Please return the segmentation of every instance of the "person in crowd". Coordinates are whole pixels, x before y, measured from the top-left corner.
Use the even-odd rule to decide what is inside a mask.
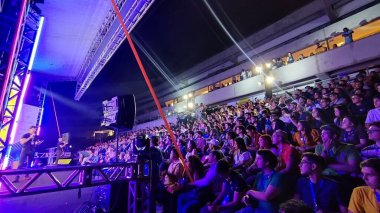
[[[235,127],[235,132],[237,133],[238,137],[239,137],[243,139],[245,144],[248,145],[251,143],[251,139],[247,134],[245,127],[241,125]]]
[[[335,181],[327,178],[322,175],[322,171],[324,170],[325,166],[325,161],[322,157],[317,155],[313,153],[303,153],[301,161],[299,165],[300,169],[300,173],[305,177],[302,177],[297,180],[297,184],[295,198],[303,201],[309,206],[314,209],[315,212],[339,212],[337,211],[344,213],[348,211],[342,199],[341,190],[339,184]]]
[[[197,148],[203,153],[205,151],[206,145],[206,140],[201,136],[203,135],[202,131],[197,131],[195,134],[195,140]]]
[[[329,123],[331,122],[333,117],[334,117],[334,110],[330,105],[331,101],[330,98],[324,97],[322,97],[320,101],[320,106],[322,110],[325,117],[325,120]]]
[[[275,171],[275,168],[278,163],[277,158],[270,150],[263,149],[265,150],[258,150],[256,158],[255,163],[257,167],[261,172],[257,176],[253,185],[253,188],[247,191],[245,197],[244,195],[243,202],[248,206],[237,212],[240,213],[266,212],[271,213],[278,212],[280,203],[284,202],[287,198],[286,193],[284,186],[284,181],[283,177],[281,173]]]
[[[298,153],[296,149],[292,146],[289,144],[288,139],[287,133],[281,130],[276,130],[273,134],[272,136],[272,140],[273,144],[277,147],[277,151],[276,155],[277,155],[279,159],[278,164],[275,171],[279,171],[281,173],[286,174],[290,174],[294,175],[297,174],[297,162],[299,159]]]
[[[314,212],[313,209],[306,204],[302,201],[294,199],[291,199],[281,204],[280,207],[279,213],[312,213]]]
[[[318,129],[322,126],[329,123],[328,119],[323,110],[318,108],[314,108],[312,111],[312,115],[311,126],[313,129]]]
[[[233,168],[236,169],[240,169],[244,170],[251,164],[253,159],[251,154],[248,150],[243,139],[239,137],[235,138],[235,150],[233,154]]]
[[[313,150],[317,144],[319,142],[320,138],[318,131],[316,129],[312,129],[307,121],[303,120],[302,120],[298,122],[297,127],[297,132],[295,132],[293,136],[293,140],[298,146],[295,148],[302,152]]]
[[[225,160],[219,160],[216,165],[216,171],[219,176],[223,178],[223,184],[221,192],[218,195],[215,200],[203,207],[200,212],[202,213],[217,212],[224,212],[222,213],[230,212],[234,212],[238,210],[243,206],[242,202],[242,198],[247,189],[247,186],[242,176],[238,173],[234,171],[229,163]]]
[[[344,28],[343,29],[342,36],[344,37],[345,43],[346,44],[352,43],[353,41],[353,34],[354,32],[346,27]]]
[[[93,164],[95,164],[99,162],[99,160],[98,151],[94,149],[91,149],[90,151],[90,155],[83,160],[82,165]]]
[[[359,122],[364,122],[366,117],[367,113],[371,108],[368,103],[364,101],[364,99],[363,95],[359,94],[353,94],[351,97],[352,102],[348,105],[350,113],[355,116]]]
[[[327,47],[323,46],[322,42],[319,42],[315,45],[317,46],[315,50],[315,53],[318,54],[322,53],[327,51]]]
[[[376,95],[373,97],[373,101],[375,108],[368,111],[368,113],[365,122],[366,127],[368,127],[371,123],[375,122],[380,121],[380,95]]]
[[[193,156],[189,156],[189,157],[187,160],[187,165],[190,171],[190,173],[194,181],[196,181],[204,177],[205,173],[205,169],[204,166],[201,161],[199,157],[195,155],[191,155]]]
[[[288,52],[287,56],[286,63],[289,64],[293,63],[295,60],[292,53],[290,52]]]
[[[321,134],[322,144],[318,144],[315,149],[315,154],[322,156],[326,160],[327,164],[327,168],[324,172],[325,175],[330,175],[334,176],[348,174],[355,174],[358,170],[360,159],[360,155],[356,148],[353,145],[340,143],[338,139],[339,139],[339,129],[335,125],[329,124],[321,127]]]
[[[329,97],[331,101],[330,103],[330,107],[332,107],[336,105],[344,105],[346,102],[346,100],[342,97],[341,96],[339,93],[332,92]]]
[[[210,164],[210,168],[209,169],[204,177],[200,179],[195,181],[189,185],[196,187],[189,191],[180,194],[178,198],[178,213],[186,213],[199,212],[202,206],[205,206],[207,202],[210,202],[215,199],[216,195],[220,192],[221,188],[222,180],[218,175],[216,171],[216,163],[224,157],[222,151],[212,151],[209,155],[208,160]]]
[[[362,149],[361,153],[362,157],[367,158],[380,158],[380,122],[375,122],[371,124],[370,124],[367,132],[370,140],[374,141],[375,143],[375,144],[368,146]]]
[[[260,136],[260,135],[256,130],[256,128],[252,125],[248,125],[246,129],[247,133],[247,136],[249,136],[251,140],[250,141],[248,145],[247,143],[247,149],[251,151],[256,151],[258,149],[259,145],[258,140]]]
[[[354,117],[346,115],[343,119],[342,126],[342,130],[340,136],[340,141],[346,144],[350,144],[354,145],[357,149],[361,149],[367,145],[367,137],[368,139],[365,129],[361,126],[357,125],[357,122]]]
[[[340,128],[342,127],[342,124],[344,116],[348,115],[349,113],[345,105],[335,105],[334,108],[334,113],[335,117],[333,121],[334,124]]]
[[[200,151],[198,149],[194,140],[190,140],[189,142],[188,140],[187,147],[187,152],[185,156],[186,159],[190,158],[189,157],[189,156],[194,155],[198,155],[198,156],[200,155]]]
[[[348,209],[350,213],[375,213],[380,212],[380,159],[376,158],[372,158],[364,161],[360,163],[361,171],[363,176],[363,180],[364,180],[367,186],[358,187],[353,190],[349,204]]]

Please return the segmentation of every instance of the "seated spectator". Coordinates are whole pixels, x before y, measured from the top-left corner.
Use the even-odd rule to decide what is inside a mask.
[[[322,176],[322,172],[325,167],[325,162],[323,158],[313,153],[304,153],[301,161],[299,165],[300,169],[301,175],[306,176],[298,179],[297,183],[296,192],[295,198],[303,201],[309,206],[314,209],[315,212],[347,212],[347,209],[342,201],[342,197],[340,193],[340,188],[337,182]]]
[[[91,164],[95,164],[99,162],[99,160],[98,151],[93,149],[90,149],[89,156],[83,158],[82,165]]]
[[[284,174],[289,174],[296,175],[298,172],[297,164],[299,159],[298,153],[296,149],[290,145],[287,139],[287,133],[281,130],[278,130],[274,132],[272,136],[272,140],[273,144],[277,146],[277,152],[276,154],[279,159],[278,164],[276,168],[276,172],[277,171]]]
[[[375,122],[380,121],[380,95],[376,95],[373,97],[373,101],[375,108],[368,111],[368,113],[365,122],[366,127],[368,127],[371,123]]]
[[[324,113],[323,109],[315,108],[312,111],[312,118],[313,118],[310,123],[311,123],[311,127],[314,129],[319,129],[320,127],[329,123],[326,117],[327,117]]]
[[[353,38],[352,37],[353,31],[349,29],[346,27],[344,28],[343,29],[342,36],[343,36],[345,40],[345,44],[348,44],[353,42]]]
[[[252,158],[251,154],[247,149],[243,139],[239,137],[235,139],[235,150],[233,154],[233,168],[236,169],[241,169],[245,170],[251,163],[252,162]]]
[[[278,163],[275,155],[269,150],[258,150],[255,163],[258,169],[262,170],[261,171],[256,178],[252,189],[248,191],[244,197],[243,202],[248,206],[237,212],[240,213],[262,212],[273,213],[278,212],[280,203],[284,202],[288,197],[284,188],[284,181],[281,174],[275,171],[275,168]]]
[[[357,118],[359,122],[364,122],[366,117],[367,113],[371,108],[364,100],[364,99],[363,95],[359,94],[353,94],[351,97],[352,103],[349,104],[349,109],[352,115],[353,115]]]
[[[245,127],[241,125],[235,127],[235,132],[237,133],[238,137],[242,138],[244,141],[245,145],[249,145],[251,143],[251,139],[247,134]]]
[[[321,127],[322,132],[321,134],[322,144],[318,144],[315,149],[315,153],[323,157],[327,163],[327,168],[324,172],[324,175],[338,176],[348,174],[355,174],[358,170],[360,159],[359,153],[355,147],[351,145],[341,143],[338,141],[339,135],[339,129],[334,125],[326,125]]]
[[[188,140],[187,148],[187,152],[185,158],[187,159],[190,157],[188,156],[194,155],[198,156],[200,155],[200,151],[198,149],[194,140],[190,140],[189,142]]]
[[[247,144],[247,149],[251,151],[255,151],[258,150],[259,146],[259,142],[258,142],[260,135],[257,131],[256,133],[256,128],[252,125],[248,125],[246,129],[247,133],[247,136],[249,136],[251,140],[249,144]]]
[[[331,101],[330,103],[330,107],[332,107],[336,105],[342,105],[346,103],[346,101],[343,97],[342,98],[340,94],[336,93],[332,92],[334,93],[331,93],[329,97]]]
[[[181,193],[178,198],[178,213],[186,213],[199,212],[202,206],[206,205],[206,203],[215,199],[215,195],[217,195],[220,191],[222,181],[217,174],[216,169],[216,163],[224,157],[220,151],[213,151],[209,154],[208,161],[210,164],[210,168],[204,177],[198,180],[195,180],[193,183],[189,184],[195,187],[195,188],[187,192]]]
[[[326,97],[322,97],[320,101],[320,106],[323,112],[324,117],[325,115],[324,120],[329,123],[330,123],[330,122],[334,116],[334,111],[332,107],[330,107],[331,100],[330,99]]]
[[[334,106],[334,113],[335,117],[333,121],[333,122],[336,126],[340,128],[342,127],[342,123],[344,116],[345,116],[349,114],[347,108],[346,109],[345,105],[338,105]]]
[[[364,128],[357,124],[356,120],[351,116],[345,116],[343,119],[342,126],[342,130],[340,136],[340,141],[346,144],[350,144],[353,145],[358,149],[360,149],[367,145],[367,135]]]
[[[281,204],[280,207],[279,213],[312,213],[314,212],[313,209],[306,204],[302,201],[294,199],[293,199],[286,201],[287,202]]]
[[[294,133],[293,137],[293,141],[299,146],[295,147],[302,152],[311,150],[315,150],[314,149],[320,139],[318,131],[316,129],[312,129],[307,121],[303,120],[298,122],[297,127],[297,132]]]
[[[369,139],[375,142],[375,144],[368,146],[362,149],[361,153],[364,158],[380,158],[380,122],[375,122],[371,124],[370,125],[367,132],[368,132]]]
[[[244,194],[246,192],[247,186],[242,176],[238,173],[233,170],[228,162],[224,160],[219,160],[216,165],[216,170],[217,174],[223,178],[223,182],[222,191],[220,192],[215,200],[201,209],[201,213],[216,212],[233,212],[240,209],[242,205],[241,201]]]
[[[380,212],[380,205],[379,207],[380,199],[380,159],[372,158],[364,161],[360,164],[362,175],[363,173],[363,179],[367,186],[363,186],[355,188],[352,193],[348,208],[349,212],[354,213],[375,213]]]

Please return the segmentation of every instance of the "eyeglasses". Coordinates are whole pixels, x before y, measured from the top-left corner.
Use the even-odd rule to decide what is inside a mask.
[[[367,130],[367,133],[370,134],[374,133],[375,132],[379,132],[380,130],[380,129],[376,130]]]
[[[302,161],[298,164],[300,165],[307,164],[311,164],[313,162],[306,161]]]

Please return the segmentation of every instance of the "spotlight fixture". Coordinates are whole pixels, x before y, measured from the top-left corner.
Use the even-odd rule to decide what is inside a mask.
[[[185,100],[189,99],[188,98],[188,95],[184,95],[183,98]]]
[[[261,66],[256,66],[255,69],[256,73],[261,73],[263,71],[263,67]]]
[[[272,84],[274,81],[275,80],[273,76],[267,76],[266,79],[266,83],[268,84]]]
[[[188,108],[191,109],[195,106],[194,105],[191,101],[189,104],[188,102]]]

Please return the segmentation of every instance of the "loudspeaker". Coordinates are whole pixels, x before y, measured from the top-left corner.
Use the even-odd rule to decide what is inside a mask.
[[[135,97],[132,93],[131,95],[119,96],[118,99],[118,109],[117,120],[116,125],[120,127],[124,127],[128,129],[132,129],[133,128],[136,114],[136,106]]]

